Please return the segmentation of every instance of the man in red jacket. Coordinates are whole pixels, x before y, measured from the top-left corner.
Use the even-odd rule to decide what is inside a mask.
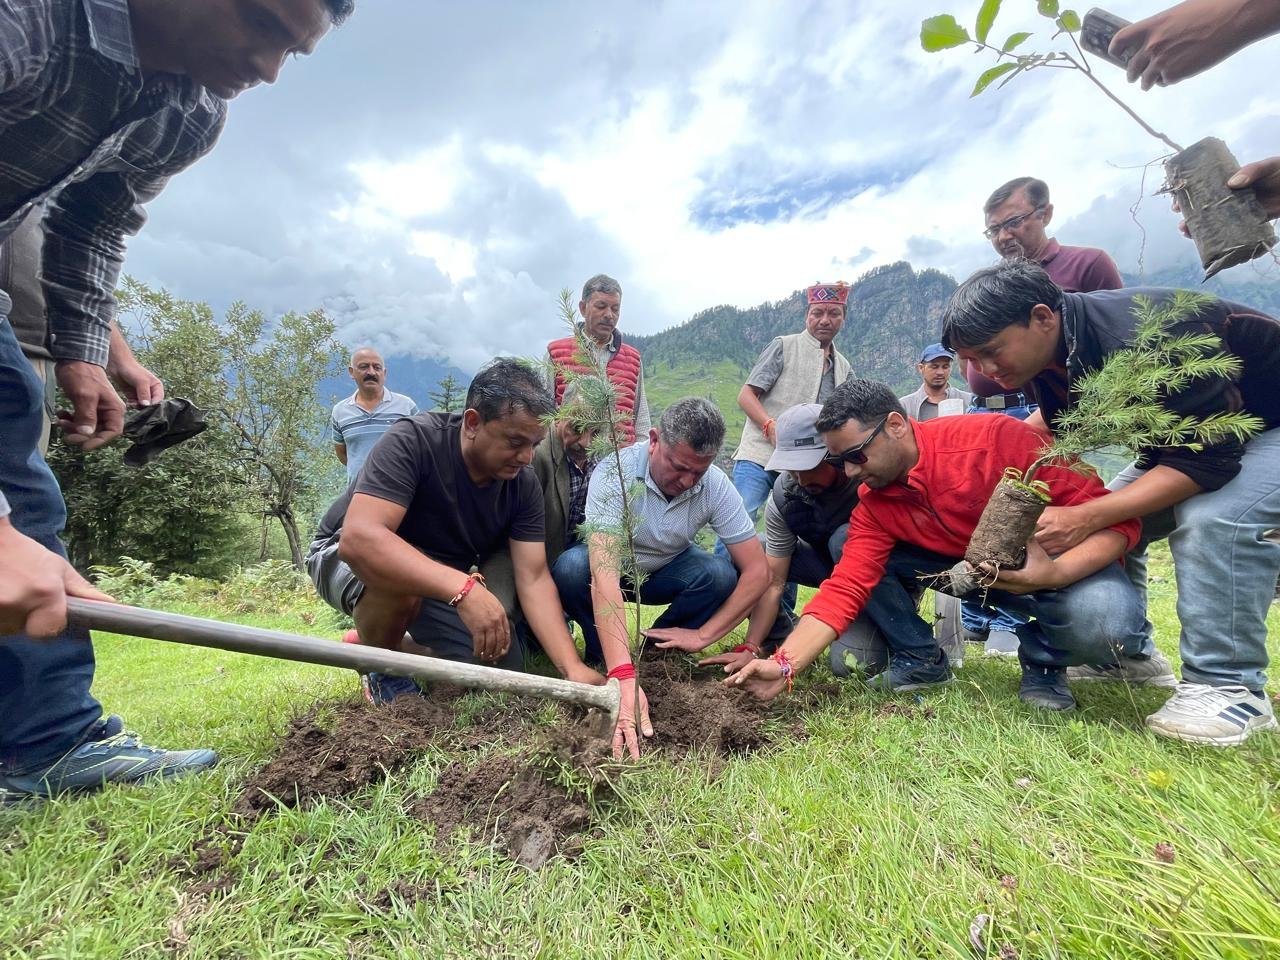
[[[932,576],[948,569],[962,557],[984,507],[1007,467],[1027,468],[1040,454],[1045,435],[1011,417],[946,417],[920,423],[909,419],[893,392],[885,385],[866,380],[848,380],[825,403],[817,423],[832,461],[864,484],[851,519],[847,547],[838,565],[806,609],[800,623],[773,658],[754,661],[726,681],[766,700],[778,695],[794,674],[807,667],[864,609],[884,634],[890,648],[890,667],[871,682],[884,689],[909,690],[950,682],[951,670],[927,623],[917,614],[912,594]],[[1027,618],[1017,627],[1023,673],[1019,698],[1039,708],[1065,710],[1076,706],[1065,679],[1066,666],[1128,656],[1150,655],[1154,649],[1144,633],[1142,604],[1117,561],[1137,540],[1140,524],[1132,519],[1099,530],[1054,558],[1031,540],[1023,569],[1001,571],[989,592],[992,601]],[[1107,493],[1098,478],[1057,466],[1042,466],[1036,476],[1048,483],[1054,505],[1076,505]]]

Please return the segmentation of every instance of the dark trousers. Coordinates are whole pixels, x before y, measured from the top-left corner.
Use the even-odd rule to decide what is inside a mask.
[[[1094,574],[1064,588],[1019,595],[996,590],[989,591],[988,603],[1017,614],[1022,620],[1016,627],[1022,662],[1045,668],[1108,662],[1150,651],[1145,634],[1145,616],[1142,601],[1118,563],[1111,563]],[[890,649],[932,661],[939,649],[931,627],[918,615],[915,602],[921,588],[933,584],[922,579],[949,569],[957,560],[901,543],[891,551],[883,578],[870,595],[864,611],[884,634]]]
[[[35,641],[21,635],[0,637],[0,766],[8,773],[30,773],[43,768],[87,737],[101,718],[101,707],[90,692],[96,662],[88,631],[69,629],[54,639]],[[22,354],[7,318],[0,317],[0,485],[11,507],[10,521],[20,532],[65,557],[65,551],[58,538],[66,519],[66,508],[55,477],[38,450],[43,422],[44,387]]]

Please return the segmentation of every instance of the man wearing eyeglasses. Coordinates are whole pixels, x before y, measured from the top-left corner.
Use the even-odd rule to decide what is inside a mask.
[[[1054,211],[1046,182],[1032,177],[1018,177],[998,187],[984,203],[985,235],[1003,259],[1026,259],[1039,263],[1064,290],[1084,292],[1119,288],[1123,285],[1117,266],[1108,253],[1096,248],[1063,245],[1045,233]],[[974,600],[962,603],[963,626],[969,639],[986,644],[987,654],[1013,656],[1017,653],[1016,628],[1019,620],[1006,612],[984,607]],[[1022,391],[1009,391],[981,373],[975,364],[963,363],[962,370],[974,396],[968,412],[1003,414],[1025,420],[1038,409],[1033,399]]]
[[[923,423],[910,419],[887,385],[853,378],[835,390],[822,409],[816,425],[828,450],[827,462],[841,465],[848,478],[861,481],[860,500],[850,519],[848,541],[858,548],[848,549],[806,609],[800,623],[771,659],[754,660],[727,681],[764,700],[776,696],[864,611],[885,636],[890,650],[889,667],[870,682],[883,689],[906,691],[936,686],[952,680],[951,668],[930,627],[916,612],[914,595],[962,557],[988,499],[1008,466],[1026,469],[1038,458],[1044,440],[1039,432],[1009,417],[942,417]],[[1138,538],[1141,524],[1131,519],[1101,528],[1053,558],[1031,540],[1023,569],[998,571],[989,593],[999,604],[1027,618],[1018,628],[1023,675],[1018,697],[1036,708],[1067,711],[1076,705],[1065,679],[1066,666],[1100,661],[1121,650],[1133,657],[1153,648],[1145,635],[1141,600],[1117,561]],[[1048,482],[1054,505],[1076,505],[1107,495],[1099,478],[1056,465],[1042,465],[1037,475]]]

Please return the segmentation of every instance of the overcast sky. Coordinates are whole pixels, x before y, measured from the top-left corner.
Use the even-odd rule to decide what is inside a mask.
[[[1015,176],[1034,175],[1049,181],[1056,210],[1050,231],[1065,242],[1106,247],[1126,271],[1136,272],[1143,233],[1128,211],[1144,194],[1143,166],[1166,152],[1079,75],[1043,70],[970,100],[974,78],[993,61],[961,49],[928,56],[918,48],[920,18],[947,11],[971,27],[979,0],[876,2],[629,2],[359,0],[356,14],[308,58],[287,64],[276,86],[251,90],[232,103],[226,132],[212,154],[175,180],[150,207],[150,222],[131,244],[126,269],[139,278],[222,309],[235,298],[272,312],[323,306],[336,317],[345,343],[372,341],[388,352],[444,357],[469,371],[496,353],[533,354],[560,333],[555,294],[603,271],[622,281],[624,331],[653,333],[718,303],[752,306],[818,280],[854,279],[873,266],[902,259],[962,276],[996,256],[982,235],[981,203],[994,187]],[[1184,145],[1210,134],[1224,138],[1243,161],[1280,153],[1280,122],[1272,83],[1280,38],[1257,44],[1205,75],[1145,95],[1105,63],[1097,70],[1156,127]],[[1179,238],[1153,166],[1137,216],[1146,232],[1146,269],[1196,262],[1192,244]],[[1032,29],[1046,50],[1049,25],[1030,0],[1007,0],[992,36]],[[1114,0],[1114,13],[1136,20],[1168,3]],[[1233,273],[1275,279],[1280,267],[1240,266]]]

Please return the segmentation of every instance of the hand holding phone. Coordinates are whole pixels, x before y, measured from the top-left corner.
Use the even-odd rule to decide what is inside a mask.
[[[1099,8],[1092,8],[1085,15],[1081,24],[1080,43],[1084,50],[1122,68],[1126,68],[1135,51],[1131,48],[1125,49],[1119,57],[1110,53],[1110,44],[1115,35],[1123,28],[1129,26],[1130,22]]]

